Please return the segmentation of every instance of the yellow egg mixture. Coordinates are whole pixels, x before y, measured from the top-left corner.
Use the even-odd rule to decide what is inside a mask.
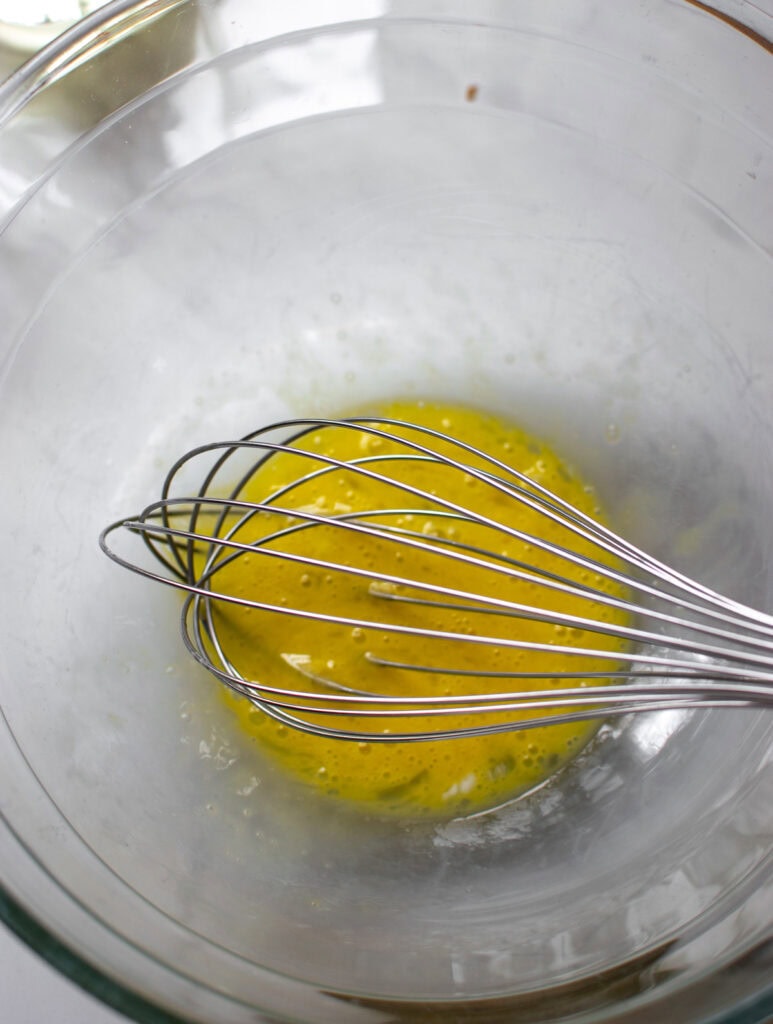
[[[526,604],[538,600],[556,610],[626,624],[627,613],[590,600],[545,590],[538,584],[440,557],[431,547],[421,551],[322,525],[296,531],[266,546],[367,569],[399,579],[380,584],[328,568],[312,568],[252,551],[228,562],[214,577],[215,589],[286,607],[325,611],[351,619],[428,627],[465,634],[481,633],[542,643],[571,644],[623,654],[624,645],[612,637],[559,625],[469,611],[470,600],[456,598],[451,609],[386,599],[383,594],[417,594],[398,580],[407,577]],[[460,739],[386,743],[320,738],[276,722],[246,699],[223,691],[244,730],[287,771],[310,787],[377,812],[438,816],[473,813],[497,805],[538,785],[573,756],[597,730],[598,720]],[[245,677],[285,688],[328,692],[319,678],[359,690],[397,695],[453,695],[515,689],[559,687],[557,679],[511,680],[386,668],[373,663],[372,656],[401,663],[491,671],[590,672],[590,658],[411,636],[361,625],[334,625],[219,603],[214,607],[218,639],[231,664]],[[300,477],[322,467],[310,457],[279,454],[262,463],[239,495],[245,500],[262,501],[273,495],[279,508],[307,510],[325,516],[389,507],[400,513],[370,520],[418,534],[432,545],[448,540],[493,552],[492,557],[527,563],[625,599],[624,587],[488,526],[441,515],[431,498],[419,500],[392,486],[336,469],[284,491]],[[407,401],[379,408],[377,415],[429,426],[469,443],[517,469],[602,522],[603,517],[592,489],[540,442],[509,423],[466,407]],[[564,530],[473,476],[429,461],[370,463],[374,469],[518,530],[566,545]],[[408,732],[504,721],[503,713],[366,721],[351,708],[342,718],[313,717],[319,723],[355,731]],[[338,427],[326,427],[307,435],[298,447],[340,460],[391,454],[391,442]],[[262,513],[237,529],[236,540],[250,543],[293,523],[291,515]],[[574,541],[574,549],[603,560],[586,542]]]

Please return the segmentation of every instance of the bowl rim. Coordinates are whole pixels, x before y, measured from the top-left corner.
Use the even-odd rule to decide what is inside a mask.
[[[0,81],[0,128],[41,91],[71,71],[94,53],[103,52],[140,26],[147,25],[178,7],[195,7],[201,0],[109,0],[105,4],[66,29],[25,61],[4,81]],[[745,36],[766,51],[773,54],[773,1],[763,0],[764,6],[750,0],[675,0],[680,6],[693,8],[716,19],[733,30]]]
[[[105,5],[71,25],[27,59],[4,81],[0,81],[0,128],[9,121],[40,92],[66,75],[92,56],[105,51],[138,28],[151,23],[175,8],[195,4],[198,0],[110,0]]]

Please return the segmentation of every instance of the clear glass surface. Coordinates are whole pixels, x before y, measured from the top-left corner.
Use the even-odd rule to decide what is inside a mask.
[[[761,712],[645,716],[610,729],[552,784],[495,812],[452,822],[397,822],[333,807],[284,779],[235,726],[213,684],[184,658],[171,596],[117,571],[96,549],[100,527],[156,497],[165,468],[192,444],[237,436],[278,417],[321,414],[401,394],[460,400],[509,415],[552,443],[597,485],[617,526],[640,546],[732,596],[773,611],[772,462],[773,60],[767,14],[739,1],[723,18],[684,0],[489,3],[442,0],[259,4],[244,0],[127,3],[121,0],[64,36],[0,87],[0,433],[3,456],[0,615],[0,871],[3,917],[56,964],[138,1019],[234,1022],[553,1021],[763,1022],[773,1011],[771,829],[773,718]]]

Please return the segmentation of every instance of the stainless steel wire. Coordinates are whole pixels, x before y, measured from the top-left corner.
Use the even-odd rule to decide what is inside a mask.
[[[348,420],[291,420],[265,427],[238,441],[212,443],[188,451],[168,472],[159,498],[139,514],[110,524],[100,535],[101,548],[116,564],[185,592],[181,616],[182,639],[191,655],[218,679],[285,725],[327,737],[389,742],[469,736],[670,709],[773,708],[773,617],[715,592],[652,557],[520,471],[440,431],[395,420],[361,418]],[[418,641],[428,660],[390,658],[366,648],[361,657],[383,675],[384,687],[358,688],[355,680],[316,670],[307,658],[284,654],[275,677],[251,678],[238,669],[222,638],[222,613],[230,607],[298,619],[300,635],[313,623]],[[344,575],[367,595],[366,614],[346,614],[326,604],[290,606],[255,579],[255,591],[245,595],[221,586],[230,565],[246,556],[275,560],[301,569]],[[490,517],[484,506],[425,489],[409,481],[412,469],[434,467],[529,510],[529,529]],[[342,511],[309,505],[308,494],[324,490],[328,474],[381,487],[400,502]],[[377,453],[337,459],[316,448],[314,439],[329,430],[353,432],[363,450],[382,447]],[[355,561],[346,555],[353,542],[373,543],[399,554],[400,571]],[[297,459],[297,477],[255,496],[255,485],[277,457]],[[483,593],[450,584],[443,567],[496,577],[500,582]],[[122,554],[114,545],[117,532],[141,537],[148,559]],[[320,557],[314,544],[319,530],[340,532],[335,557]],[[423,680],[451,677],[474,688],[457,694],[427,689]],[[462,650],[498,650],[502,668],[457,657]],[[518,623],[547,623],[555,632],[546,640],[520,635]],[[530,589],[529,601],[503,598],[501,580],[518,582]],[[487,538],[486,545],[453,539],[457,526],[473,527]],[[210,465],[197,489],[186,486],[192,465],[206,459]],[[577,661],[577,670],[556,670],[538,660],[557,655]],[[432,576],[411,574],[411,566],[431,554]],[[462,631],[452,625],[461,614],[476,621],[475,629]],[[528,668],[515,667],[524,652],[536,663]],[[502,542],[517,546],[518,556],[502,554]],[[428,520],[450,528],[425,534]],[[429,625],[423,616],[440,616],[441,626]],[[282,684],[289,667],[297,685]],[[608,646],[596,647],[592,637],[607,637]]]

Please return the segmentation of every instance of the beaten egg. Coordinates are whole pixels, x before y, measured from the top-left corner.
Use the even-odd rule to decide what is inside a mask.
[[[599,672],[591,653],[603,652],[611,674],[624,657],[625,644],[617,637],[568,625],[481,611],[472,594],[518,605],[540,604],[560,614],[581,615],[614,625],[626,625],[625,586],[592,567],[578,565],[535,543],[533,538],[566,546],[566,530],[473,474],[419,457],[394,459],[399,445],[389,439],[338,426],[319,426],[293,443],[298,453],[271,454],[242,483],[238,498],[270,506],[235,527],[234,540],[255,547],[225,559],[212,578],[215,590],[277,606],[277,612],[214,602],[212,617],[221,651],[243,678],[286,689],[338,695],[340,716],[305,715],[319,725],[369,735],[354,740],[313,735],[276,720],[249,699],[223,691],[241,727],[281,769],[320,793],[378,812],[417,816],[446,816],[475,813],[504,803],[542,783],[573,757],[597,731],[599,719],[466,737],[383,742],[379,736],[503,723],[505,712],[463,712],[443,717],[367,718],[345,699],[349,692],[446,697],[518,689],[605,684],[603,675],[562,684],[559,673]],[[427,426],[484,451],[603,523],[605,518],[593,489],[548,447],[513,424],[473,409],[438,403],[400,401],[379,408],[377,416]],[[611,597],[613,604],[542,587],[539,574],[553,575]],[[357,515],[390,531],[386,538],[375,538],[323,520]],[[572,549],[614,568],[590,543],[573,538]],[[357,460],[382,481],[324,461]],[[452,588],[450,599],[421,589],[421,583]],[[496,678],[505,671],[538,674],[539,678]],[[338,623],[313,619],[320,611],[348,621]],[[473,510],[475,522],[452,511],[460,506]],[[301,525],[293,511],[322,519]],[[588,649],[586,655],[564,653],[566,645]],[[421,546],[400,543],[399,536],[422,540]],[[456,559],[442,556],[445,549],[469,556]],[[309,613],[309,617],[282,614],[283,608]],[[443,637],[419,635],[417,629],[439,631]],[[506,567],[527,567],[526,579]],[[307,556],[326,564],[314,566],[301,561]],[[525,719],[538,713],[532,710],[517,713]],[[402,428],[382,427],[400,436]],[[483,635],[499,642],[478,642]]]

